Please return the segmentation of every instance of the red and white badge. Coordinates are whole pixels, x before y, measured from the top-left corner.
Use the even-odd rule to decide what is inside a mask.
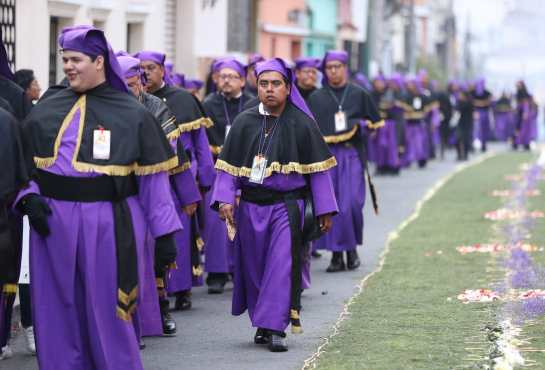
[[[110,158],[111,136],[111,131],[101,128],[94,131],[93,140],[93,159],[107,160]]]

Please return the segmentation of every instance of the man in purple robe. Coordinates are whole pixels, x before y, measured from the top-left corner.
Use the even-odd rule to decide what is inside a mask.
[[[245,104],[254,98],[243,90],[246,79],[245,67],[234,58],[224,58],[214,64],[214,72],[217,72],[219,93],[208,95],[203,103],[206,114],[214,121],[214,126],[207,129],[207,133],[212,154],[216,161],[226,138],[231,129],[236,117],[242,112]],[[229,273],[233,273],[233,246],[228,237],[224,222],[219,218],[217,213],[208,207],[204,207],[205,216],[203,232],[203,236],[205,243],[205,270],[208,274],[206,280],[209,294],[219,294],[223,293],[225,285],[229,279]],[[204,204],[208,205],[211,201],[212,192],[210,191],[205,194]]]
[[[526,151],[530,150],[530,143],[532,139],[532,105],[533,101],[532,97],[529,93],[525,84],[524,81],[518,81],[516,85],[516,107],[515,130],[512,142],[513,149],[517,149],[521,145]]]
[[[246,79],[246,83],[244,89],[246,93],[255,97],[257,96],[257,89],[255,73],[255,68],[257,63],[264,61],[264,57],[257,53],[255,53],[249,56],[247,67]]]
[[[373,159],[376,164],[377,174],[383,174],[395,175],[399,174],[400,165],[397,138],[397,133],[398,127],[402,118],[402,112],[396,105],[395,97],[392,91],[389,90],[384,75],[379,75],[373,79],[372,83],[373,87],[371,94],[375,103],[379,110],[380,116],[384,120],[385,124],[369,137],[368,145],[369,157],[373,152]]]
[[[117,61],[102,31],[90,26],[75,26],[63,30],[59,38],[64,70],[70,85],[36,105],[23,123],[25,152],[32,179],[28,187],[19,192],[16,204],[17,209],[28,215],[31,227],[30,244],[30,267],[38,361],[41,370],[105,369],[143,369],[137,341],[131,321],[138,297],[138,260],[142,258],[147,228],[155,239],[156,249],[175,253],[174,232],[182,229],[170,193],[167,171],[177,166],[178,160],[154,116],[129,93]]]
[[[163,101],[157,97],[144,91],[143,78],[143,72],[140,67],[141,60],[127,55],[118,56],[118,61],[120,65],[128,86],[131,91],[138,99],[157,119],[172,148],[178,157],[179,163],[178,167],[169,171],[173,198],[177,204],[186,214],[190,214],[192,210],[200,199],[200,194],[194,178],[190,170],[190,163],[185,151],[178,126],[174,116]],[[148,243],[146,263],[141,263],[144,276],[141,298],[139,308],[140,332],[142,336],[158,335],[162,334],[168,336],[176,335],[176,324],[169,312],[169,303],[164,284],[168,271],[169,265],[173,264],[176,260],[153,252],[153,243]],[[158,321],[160,317],[162,322],[162,329]]]
[[[495,128],[494,126],[495,135],[496,139],[500,141],[506,141],[514,135],[514,129],[513,110],[510,96],[504,91],[503,91],[499,99],[495,101],[493,105],[494,120]]]
[[[235,256],[234,287],[232,313],[237,316],[248,310],[252,325],[258,328],[254,338],[255,344],[267,344],[272,352],[286,351],[285,330],[291,320],[293,332],[301,332],[299,314],[303,258],[308,253],[303,247],[320,232],[326,232],[331,226],[331,216],[338,211],[329,170],[335,166],[336,162],[323,139],[311,114],[293,83],[291,71],[282,59],[276,58],[257,64],[256,71],[260,104],[242,112],[235,121],[216,164],[218,170],[210,206],[219,211],[222,218],[226,220],[228,231],[235,239]],[[239,190],[241,199],[238,207],[236,199]]]
[[[487,143],[492,137],[491,124],[490,119],[492,100],[492,95],[485,87],[485,78],[481,78],[476,81],[473,91],[472,89],[472,99],[476,115],[478,116],[474,125],[475,134],[475,138],[481,142],[481,151],[484,152],[487,150]]]
[[[321,60],[318,58],[306,57],[302,57],[295,60],[295,67],[296,85],[301,95],[307,103],[309,97],[316,89],[318,70]]]
[[[191,170],[203,194],[213,185],[214,171],[214,166],[205,129],[214,125],[204,113],[201,103],[186,90],[172,86],[164,68],[165,54],[152,51],[140,51],[136,56],[141,62],[141,66],[145,73],[146,79],[146,90],[164,101],[176,118],[176,123],[180,131],[183,146],[191,161]],[[203,271],[200,254],[204,244],[199,234],[199,226],[195,211],[197,207],[183,211],[178,206],[178,214],[184,229],[176,234],[176,241],[178,246],[177,269],[171,271],[166,285],[168,293],[176,296],[175,310],[186,310],[191,308],[191,290],[192,286],[202,285],[202,275]]]
[[[361,87],[348,81],[348,54],[343,51],[328,51],[322,61],[323,87],[312,94],[308,102],[325,140],[336,159],[338,164],[331,172],[336,196],[340,210],[331,232],[316,241],[317,249],[327,249],[333,252],[331,262],[327,269],[329,273],[359,268],[360,262],[356,247],[363,243],[363,209],[365,201],[365,171],[367,171],[367,160],[364,144],[367,139],[367,134],[376,130],[384,124],[369,93]],[[374,189],[370,188],[374,200]],[[346,251],[346,265],[343,255]]]

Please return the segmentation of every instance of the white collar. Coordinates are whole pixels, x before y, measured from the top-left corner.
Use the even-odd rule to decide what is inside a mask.
[[[258,108],[260,114],[265,116],[269,116],[270,114],[265,108],[262,102],[260,102]]]

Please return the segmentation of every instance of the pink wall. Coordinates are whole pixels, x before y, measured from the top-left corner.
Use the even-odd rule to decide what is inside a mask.
[[[291,23],[288,18],[288,13],[295,9],[304,10],[306,7],[305,0],[260,0],[258,11],[258,23],[260,26],[258,45],[259,45],[259,52],[266,58],[275,57],[279,57],[291,60],[301,55],[297,55],[297,50],[293,50],[296,42],[300,42],[302,50],[303,37],[296,35],[264,32],[262,28],[262,24],[271,24],[277,26],[285,26],[294,27],[299,25]]]

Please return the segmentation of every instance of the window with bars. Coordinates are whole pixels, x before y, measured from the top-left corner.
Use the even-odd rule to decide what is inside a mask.
[[[0,25],[2,33],[2,40],[5,46],[7,52],[8,58],[9,63],[12,70],[15,71],[15,49],[16,45],[15,26],[15,8],[16,0],[0,0]]]

